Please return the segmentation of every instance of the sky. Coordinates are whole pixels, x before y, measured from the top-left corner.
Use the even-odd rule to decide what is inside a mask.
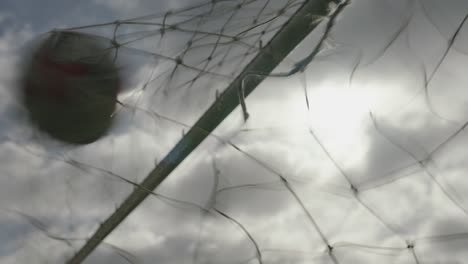
[[[236,109],[154,192],[110,235],[84,263],[417,263],[463,263],[467,260],[468,224],[467,135],[464,128],[468,119],[468,97],[464,85],[468,78],[464,70],[468,62],[468,28],[463,21],[468,12],[468,2],[461,0],[354,0],[338,17],[319,54],[299,73],[289,76],[283,75],[308,56],[325,32],[326,24],[322,23],[266,78],[245,101],[250,118],[244,122],[241,109]],[[0,263],[63,263],[74,254],[135,187],[128,182],[139,183],[187,131],[259,49],[293,13],[301,1],[232,1],[190,9],[182,9],[205,1],[177,0],[157,0],[19,1],[5,0],[0,6]],[[52,30],[118,21],[132,22],[116,27],[116,23],[75,29],[79,32],[100,35],[123,43],[116,56],[125,84],[112,126],[106,136],[89,145],[71,146],[55,141],[31,125],[17,95],[19,70],[31,41]],[[176,24],[181,26],[162,33],[158,25]],[[176,58],[181,58],[185,66],[175,65]],[[241,32],[239,40],[229,38]],[[284,6],[285,14],[277,13]]]

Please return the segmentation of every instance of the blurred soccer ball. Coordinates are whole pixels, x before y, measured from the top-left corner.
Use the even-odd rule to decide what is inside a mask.
[[[41,131],[60,141],[72,144],[87,144],[95,141],[105,135],[112,122],[112,115],[115,109],[117,97],[121,85],[118,70],[113,61],[112,50],[107,47],[102,39],[87,34],[72,32],[58,32],[51,33],[33,49],[29,57],[25,59],[25,66],[23,71],[20,89],[24,105],[33,124]]]

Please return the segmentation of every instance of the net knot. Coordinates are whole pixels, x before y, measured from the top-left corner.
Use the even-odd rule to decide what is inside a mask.
[[[114,48],[118,48],[122,45],[120,44],[114,39],[112,39],[110,43],[111,43]]]

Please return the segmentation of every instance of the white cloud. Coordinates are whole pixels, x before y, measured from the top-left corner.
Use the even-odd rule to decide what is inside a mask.
[[[421,86],[420,63],[403,40],[397,43],[380,56],[374,55],[391,36],[401,17],[387,14],[383,17],[392,23],[382,25],[375,21],[375,14],[361,8],[367,1],[357,1],[339,21],[335,35],[343,46],[354,44],[375,61],[358,67],[351,86],[348,79],[356,59],[356,49],[337,49],[336,55],[313,62],[303,74],[283,79],[269,78],[246,100],[251,117],[243,127],[238,108],[216,132],[241,148],[244,153],[211,137],[190,156],[156,191],[204,206],[208,203],[214,189],[228,188],[218,194],[214,205],[239,223],[215,213],[204,217],[199,207],[150,197],[117,228],[107,240],[149,262],[160,259],[162,263],[190,263],[195,248],[200,244],[200,260],[244,261],[256,256],[253,239],[271,263],[307,263],[318,254],[320,263],[330,262],[321,233],[332,244],[339,260],[361,263],[394,263],[395,258],[415,263],[406,240],[415,240],[415,252],[419,259],[429,260],[434,254],[441,263],[463,263],[466,259],[466,213],[462,209],[468,207],[465,151],[468,139],[463,131],[433,156],[427,168],[419,166],[406,151],[421,157],[455,132],[456,125],[448,125],[430,112],[421,92],[415,103],[409,99]],[[44,235],[40,227],[58,236],[88,237],[135,187],[110,174],[114,173],[131,180],[140,180],[154,167],[154,163],[181,137],[182,126],[168,123],[138,112],[135,116],[127,108],[120,116],[114,132],[94,144],[80,147],[63,146],[42,138],[29,138],[17,132],[16,128],[26,128],[13,114],[16,107],[12,93],[20,45],[35,35],[30,25],[16,25],[3,29],[0,39],[0,133],[19,140],[19,144],[7,139],[0,142],[0,206],[21,211],[35,218],[36,228],[22,216],[0,213],[0,223],[10,221],[20,232],[4,239],[1,249],[8,251],[8,256],[0,256],[0,262],[7,263],[59,262],[84,241],[73,243],[73,248]],[[207,94],[194,92],[180,100],[185,89],[153,100],[132,98],[129,103],[152,106],[177,120],[192,121],[214,97],[214,89]],[[126,1],[95,0],[96,4],[112,10],[116,17],[127,17],[161,11],[163,1]],[[448,70],[432,88],[445,93],[454,79],[450,74],[463,78],[464,71],[449,68],[468,64],[461,55],[455,64],[447,64]],[[419,27],[430,26],[418,20],[411,27],[410,37],[425,39],[418,34],[434,34],[434,31],[418,31]],[[116,251],[100,251],[92,257],[102,262],[111,260]],[[418,55],[432,57],[422,62],[433,65],[434,53],[443,51],[440,45]],[[375,111],[381,129],[390,136],[379,133],[368,116],[369,109]],[[71,158],[105,170],[101,170],[67,163]],[[308,129],[313,129],[333,160],[329,158]],[[415,163],[409,175],[399,166],[406,162]],[[304,82],[309,93],[310,112],[305,108]],[[468,104],[463,96],[456,96],[458,107]],[[164,8],[176,5],[174,1],[164,1]],[[452,106],[450,101],[439,103],[440,108]],[[212,159],[219,173],[216,184]],[[378,32],[379,42],[372,41],[376,36],[365,31]],[[390,139],[403,144],[405,151],[392,143]],[[426,236],[449,234],[457,235],[435,238]],[[0,23],[12,17],[1,14]],[[466,118],[466,112],[459,110],[456,114]],[[357,193],[353,193],[350,184],[356,184]],[[363,23],[366,28],[354,28],[356,24]],[[186,73],[183,69],[178,77],[184,79]],[[425,41],[409,41],[422,46]],[[203,84],[217,82],[214,77]],[[372,3],[384,7],[384,1]],[[308,42],[304,45],[309,50],[312,45]],[[288,180],[287,185],[279,176]]]

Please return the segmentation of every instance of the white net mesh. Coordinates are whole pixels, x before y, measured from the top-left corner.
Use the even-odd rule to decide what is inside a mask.
[[[101,225],[132,192],[138,190],[151,194],[91,252],[85,263],[463,263],[468,257],[468,182],[465,176],[467,100],[463,84],[465,79],[468,2],[460,0],[441,1],[429,0],[367,0],[330,4],[330,8],[305,16],[309,26],[321,23],[270,73],[261,69],[243,74],[241,89],[264,78],[263,82],[184,160],[156,190],[143,189],[140,184],[156,166],[165,166],[161,162],[174,147],[213,103],[220,101],[226,89],[261,52],[273,57],[280,50],[267,48],[269,42],[307,1],[246,0],[224,1],[219,0],[136,18],[65,30],[104,37],[110,51],[126,78],[126,89],[120,94],[115,123],[108,136],[94,143],[80,148],[60,145],[22,124],[8,129],[1,144],[1,174],[6,177],[1,186],[0,236],[6,237],[0,256],[3,263],[62,263],[71,259],[92,237]],[[237,95],[244,98],[240,88]]]

